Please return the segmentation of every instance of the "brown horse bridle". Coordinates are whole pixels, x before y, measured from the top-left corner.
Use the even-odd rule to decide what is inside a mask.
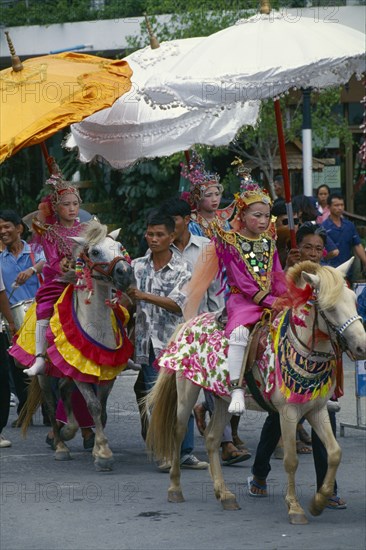
[[[128,263],[125,257],[121,256],[116,256],[112,261],[108,262],[92,262],[87,252],[85,250],[80,253],[79,258],[83,261],[90,271],[92,277],[97,279],[97,277],[92,275],[93,271],[99,274],[108,281],[112,280],[112,273],[117,263],[121,261]]]

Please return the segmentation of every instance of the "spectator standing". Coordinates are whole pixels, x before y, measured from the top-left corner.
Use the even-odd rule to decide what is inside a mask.
[[[276,204],[277,201],[285,201],[285,197],[284,182],[283,176],[280,174],[274,178],[273,187],[274,185],[275,198],[273,204]]]
[[[40,285],[39,275],[45,262],[45,257],[41,248],[34,248],[22,238],[24,227],[21,218],[18,213],[13,210],[4,210],[0,212],[0,238],[5,248],[0,255],[0,266],[2,273],[5,290],[11,307],[22,301],[33,300]],[[27,397],[28,378],[20,368],[16,367],[14,361],[10,356],[9,361],[11,375],[13,380],[18,401],[17,411],[18,415],[26,401]]]
[[[315,221],[320,224],[327,219],[330,213],[329,205],[328,205],[327,201],[330,194],[330,189],[328,185],[324,184],[318,187],[316,193],[317,204],[317,208],[320,214]]]
[[[128,290],[128,294],[136,303],[135,350],[135,361],[141,364],[145,387],[148,392],[156,381],[157,372],[153,366],[156,358],[165,348],[177,325],[183,321],[182,308],[185,298],[183,288],[189,280],[191,276],[188,266],[178,255],[172,252],[171,247],[175,237],[175,223],[172,217],[156,212],[148,221],[147,228],[145,235],[149,249],[145,256],[132,260],[132,266],[134,271],[135,285]],[[192,453],[193,449],[192,430],[189,430],[182,444],[181,453],[181,467],[193,469],[205,469],[209,466],[207,462],[199,461]]]
[[[327,233],[334,243],[339,251],[339,253],[336,257],[328,259],[327,262],[330,266],[336,267],[347,261],[355,254],[361,261],[363,273],[366,273],[366,254],[359,235],[354,224],[343,216],[345,208],[343,196],[339,194],[331,194],[328,198],[328,202],[330,213],[328,217],[322,224]],[[352,272],[352,267],[347,276],[351,278]]]

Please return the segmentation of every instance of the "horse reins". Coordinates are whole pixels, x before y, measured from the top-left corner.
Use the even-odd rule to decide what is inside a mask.
[[[339,354],[339,348],[342,352],[351,351],[343,334],[348,327],[358,320],[362,321],[362,317],[357,314],[345,321],[341,327],[338,327],[331,322],[319,306],[317,300],[314,300],[313,303],[315,310],[314,320],[312,330],[311,348],[303,342],[302,342],[298,335],[291,315],[290,318],[290,327],[295,337],[302,346],[310,352],[315,352],[320,356],[327,355],[321,352],[316,352],[313,348],[315,344],[315,332],[318,325],[318,312],[326,324],[329,331],[331,344],[335,354],[337,357]]]
[[[333,343],[332,335],[335,335],[337,343],[343,352],[349,350],[347,351],[351,351],[348,346],[347,342],[343,334],[347,328],[355,322],[359,320],[362,322],[362,317],[357,314],[345,321],[341,327],[338,327],[335,325],[328,319],[323,310],[319,309],[319,312],[326,324],[329,330],[331,336],[331,340]]]
[[[80,255],[79,254],[80,259],[84,261],[90,272],[94,271],[98,273],[109,280],[112,280],[112,274],[113,270],[118,262],[122,261],[126,262],[126,259],[122,256],[116,256],[110,263],[104,262],[92,262],[88,254],[83,250]]]

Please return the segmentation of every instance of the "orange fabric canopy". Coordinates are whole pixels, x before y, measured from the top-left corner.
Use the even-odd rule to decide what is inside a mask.
[[[29,59],[23,62],[23,69],[16,73],[12,68],[1,70],[0,75],[0,163],[24,147],[42,142],[59,130],[113,104],[115,100],[130,90],[132,71],[127,62],[122,60],[115,61],[95,56],[70,52]]]

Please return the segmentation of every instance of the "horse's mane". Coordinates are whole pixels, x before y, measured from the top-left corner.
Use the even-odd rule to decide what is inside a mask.
[[[304,283],[301,276],[303,271],[319,276],[320,284],[318,298],[319,303],[322,308],[327,309],[335,306],[339,298],[339,296],[344,285],[344,280],[342,274],[334,268],[329,266],[322,266],[310,261],[303,261],[289,269],[286,277],[290,291],[293,291],[294,287],[300,291],[300,294],[304,289]],[[306,285],[305,290],[308,285]]]
[[[90,220],[86,225],[85,229],[81,232],[80,237],[82,237],[86,240],[89,245],[94,245],[105,239],[108,233],[108,229],[106,225],[103,225],[99,222],[95,220]]]

